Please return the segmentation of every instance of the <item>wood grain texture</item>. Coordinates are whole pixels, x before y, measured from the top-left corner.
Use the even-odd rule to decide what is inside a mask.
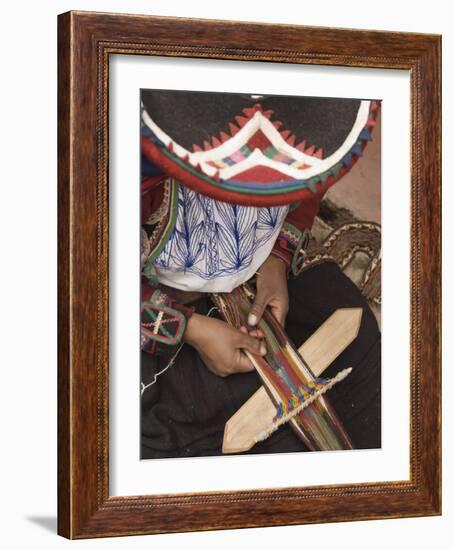
[[[325,369],[345,350],[358,335],[360,328],[363,310],[360,308],[342,308],[335,311],[303,344],[298,350],[312,371],[316,376],[320,376]]]
[[[440,78],[441,38],[434,35],[353,30],[141,16],[72,12],[59,16],[59,130],[58,134],[59,160],[59,276],[58,455],[58,532],[65,537],[75,538],[369,519],[440,514],[440,292],[440,203],[441,199],[440,174]],[[110,497],[108,486],[108,100],[108,59],[110,54],[208,58],[401,69],[411,71],[411,442],[409,481],[260,490],[125,497]]]

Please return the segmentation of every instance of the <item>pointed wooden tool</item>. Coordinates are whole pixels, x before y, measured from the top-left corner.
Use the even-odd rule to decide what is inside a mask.
[[[325,369],[347,348],[358,335],[362,316],[362,308],[343,308],[335,311],[298,350],[315,376],[320,376]],[[276,413],[276,407],[263,386],[252,395],[245,403],[228,421],[225,426],[222,452],[226,454],[244,452],[253,447],[256,436],[271,425]],[[289,421],[298,429],[297,423],[293,420]]]

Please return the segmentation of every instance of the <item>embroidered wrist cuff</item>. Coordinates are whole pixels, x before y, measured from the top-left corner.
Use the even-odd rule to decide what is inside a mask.
[[[175,348],[182,340],[188,320],[194,311],[194,307],[188,307],[175,302],[164,293],[157,289],[153,293],[149,299],[142,302],[141,309],[141,349],[150,353],[160,355],[167,353]]]
[[[272,248],[271,254],[277,257],[283,261],[286,265],[289,270],[291,263],[291,253],[276,243],[273,249]]]
[[[285,222],[282,227],[273,249],[271,253],[282,259],[289,266],[289,271],[293,276],[297,276],[301,270],[305,256],[305,251],[309,241],[309,236],[310,234],[308,229],[301,231],[290,223]]]

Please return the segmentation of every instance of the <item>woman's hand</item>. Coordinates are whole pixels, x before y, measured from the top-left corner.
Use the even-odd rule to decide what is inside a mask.
[[[254,303],[250,311],[248,319],[248,324],[253,327],[257,325],[262,316],[266,306],[269,306],[276,319],[284,326],[289,304],[286,268],[286,264],[276,256],[270,255],[257,272],[256,283],[257,290]]]
[[[196,349],[207,368],[216,375],[224,377],[234,373],[247,372],[254,370],[253,365],[244,352],[246,350],[253,354],[263,356],[267,353],[265,344],[260,338],[262,332],[255,330],[250,333],[243,327],[239,330],[229,325],[224,321],[194,313],[190,318],[184,336],[184,340]]]

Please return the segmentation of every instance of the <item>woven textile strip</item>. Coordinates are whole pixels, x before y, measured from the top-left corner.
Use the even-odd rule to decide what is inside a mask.
[[[333,385],[346,377],[350,369],[343,370],[333,379],[329,380],[314,376],[301,356],[271,312],[266,310],[257,327],[263,332],[267,346],[267,353],[265,357],[253,356],[253,362],[270,397],[276,406],[277,411],[272,424],[262,433],[257,435],[257,442],[266,439],[279,427],[289,421],[297,434],[310,450],[329,450],[352,449],[351,442],[336,414],[324,395]],[[214,294],[213,298],[225,320],[235,327],[247,326],[247,318],[254,299],[254,292],[248,284],[243,284],[230,293]]]
[[[164,195],[161,208],[163,213],[147,242],[148,255],[145,259],[145,263],[143,272],[149,279],[153,279],[153,261],[162,250],[169,236],[173,230],[177,218],[178,196],[178,184],[173,178],[169,177],[164,184],[165,186]]]

